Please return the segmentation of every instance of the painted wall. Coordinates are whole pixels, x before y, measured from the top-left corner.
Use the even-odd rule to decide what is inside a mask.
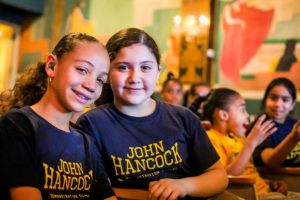
[[[93,31],[89,33],[95,36],[101,41],[105,43],[111,35],[124,28],[129,27],[135,27],[140,28],[148,32],[157,42],[161,51],[164,52],[167,47],[167,39],[172,30],[174,16],[179,14],[181,0],[101,0],[86,0],[86,6],[81,9],[83,17],[90,23],[92,27]],[[79,0],[45,0],[45,6],[44,15],[35,19],[34,21],[28,21],[23,25],[23,29],[20,53],[20,64],[19,73],[27,66],[34,63],[39,59],[43,59],[56,43],[67,31],[68,22],[74,8],[78,4]],[[82,28],[78,30],[87,30],[91,27]]]

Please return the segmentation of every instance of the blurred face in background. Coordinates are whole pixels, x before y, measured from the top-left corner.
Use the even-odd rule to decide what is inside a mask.
[[[291,95],[286,87],[282,85],[278,85],[276,86],[270,90],[269,94],[266,99],[265,106],[265,110],[269,117],[279,123],[284,123],[285,120],[288,115],[293,109],[295,105],[295,103]]]
[[[196,87],[195,86],[194,93],[195,94],[190,94],[189,97],[189,101],[191,105],[198,97],[203,97],[207,96],[210,91],[210,87],[209,87],[205,85],[200,85]]]
[[[181,105],[183,97],[183,90],[182,85],[175,81],[171,80],[170,79],[163,90],[162,89],[161,95],[164,101],[171,104],[176,105]]]

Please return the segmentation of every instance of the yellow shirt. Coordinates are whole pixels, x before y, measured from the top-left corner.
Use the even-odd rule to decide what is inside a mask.
[[[220,157],[220,160],[222,164],[226,167],[227,166],[235,160],[238,155],[241,151],[244,145],[244,140],[235,136],[235,135],[231,134],[228,136],[220,133],[213,129],[210,129],[207,133],[209,137],[211,142],[215,148]],[[260,176],[258,172],[253,163],[253,162],[252,158],[247,164],[242,174],[241,175],[249,176],[255,178],[256,180],[256,187],[258,195],[260,195],[271,191],[270,187],[269,186]]]

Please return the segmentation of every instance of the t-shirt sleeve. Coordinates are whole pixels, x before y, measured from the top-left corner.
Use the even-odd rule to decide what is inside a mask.
[[[191,142],[190,149],[191,147],[191,152],[190,152],[193,163],[195,163],[198,169],[196,169],[196,173],[201,173],[206,170],[219,160],[219,157],[213,146],[210,141],[206,133],[199,120],[196,116],[192,115],[193,116],[189,116],[190,120],[190,124],[189,128],[191,133],[192,133],[191,138]]]
[[[7,188],[18,186],[30,186],[34,187],[39,188],[39,177],[37,165],[37,160],[35,154],[34,136],[33,130],[27,117],[19,113],[9,113],[0,119],[0,158],[1,162],[0,169],[0,183],[2,187]]]
[[[94,181],[92,185],[91,193],[93,197],[92,199],[103,199],[114,196],[114,193],[106,171],[101,153],[101,144],[100,146],[98,142],[95,142],[95,137],[97,134],[93,131],[96,130],[92,128],[92,125],[88,119],[88,117],[83,116],[77,122],[76,127],[84,134],[88,134],[88,136],[87,136],[90,146],[90,150],[94,165],[95,172],[95,176]]]
[[[94,139],[95,139],[95,144],[96,144],[98,148],[98,146],[100,143],[99,135],[97,133],[96,135],[95,126],[94,128],[93,122],[91,122],[92,117],[88,115],[90,113],[88,112],[87,114],[83,114],[77,121],[75,127],[80,130],[82,131]]]
[[[222,143],[219,138],[215,137],[215,134],[209,134],[209,133],[208,131],[208,135],[211,142],[219,156],[220,156],[220,160],[223,166],[227,166],[229,164],[229,160],[224,148],[222,144]]]
[[[255,166],[263,166],[265,165],[262,159],[261,154],[264,149],[269,148],[273,148],[271,136],[268,137],[268,138],[263,141],[260,145],[258,145],[254,151],[253,155],[253,159]]]

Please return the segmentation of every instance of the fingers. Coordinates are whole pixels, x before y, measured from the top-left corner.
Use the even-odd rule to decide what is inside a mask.
[[[300,126],[300,120],[298,120],[294,126],[297,128],[299,128]]]
[[[258,119],[256,123],[257,124],[261,125],[264,120],[265,120],[266,116],[266,114],[262,114],[264,115],[261,115]]]
[[[266,121],[263,125],[262,123],[261,129],[263,133],[267,136],[268,136],[275,132],[277,129],[275,126],[274,128],[275,124],[272,120],[268,121],[270,120]]]
[[[276,191],[282,193],[286,195],[288,191],[287,184],[284,182],[283,181],[279,181],[277,185],[277,187]]]
[[[161,180],[162,181],[156,181],[150,182],[149,187],[149,195],[148,199],[153,200],[158,200],[156,199],[163,200],[175,200],[180,196],[180,192],[174,188],[177,188],[171,183],[170,182]]]

